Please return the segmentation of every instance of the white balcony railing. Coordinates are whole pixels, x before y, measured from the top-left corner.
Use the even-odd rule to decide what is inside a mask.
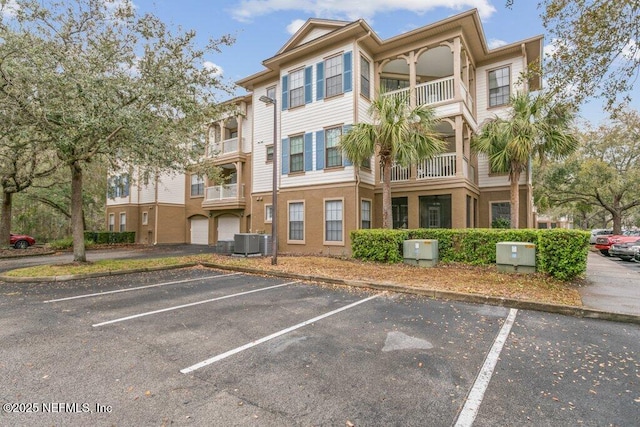
[[[208,150],[207,156],[210,157],[218,156],[233,153],[239,152],[239,138],[236,137],[229,139],[209,145]]]
[[[410,167],[404,167],[398,164],[394,164],[391,169],[391,182],[408,181],[410,176]],[[384,177],[381,168],[380,172],[381,182],[384,182]]]
[[[239,200],[244,198],[244,184],[227,184],[225,185],[219,185],[206,188],[205,201],[211,201],[234,200]]]
[[[416,105],[425,105],[434,104],[446,101],[453,100],[455,96],[454,77],[451,76],[420,84],[415,87],[415,91]],[[409,101],[410,88],[405,88],[384,93],[385,96],[401,97]],[[466,95],[465,91],[461,92]]]
[[[454,99],[455,95],[454,84],[454,77],[446,77],[444,78],[420,84],[416,86],[416,105],[425,105],[433,104]]]
[[[425,179],[436,178],[455,177],[456,173],[456,153],[447,153],[436,156],[430,159],[424,160],[417,165],[417,174],[416,179],[420,180]]]

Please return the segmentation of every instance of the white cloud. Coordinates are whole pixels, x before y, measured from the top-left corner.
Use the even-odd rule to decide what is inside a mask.
[[[627,44],[622,50],[622,55],[627,59],[631,61],[640,61],[640,45],[636,41],[632,39]]]
[[[499,39],[490,39],[488,42],[488,47],[491,49],[495,49],[508,44],[507,42]]]
[[[286,27],[286,29],[288,33],[293,35],[294,34],[304,25],[306,21],[301,19],[297,19],[293,21]]]
[[[243,22],[250,21],[254,18],[265,15],[285,11],[297,11],[321,18],[346,19],[351,21],[363,18],[369,21],[376,15],[393,11],[405,10],[420,14],[439,7],[451,9],[455,11],[461,11],[473,8],[477,8],[482,19],[489,18],[496,10],[489,0],[405,0],[399,1],[383,0],[348,1],[342,0],[241,0],[231,13],[235,20]]]
[[[20,7],[16,2],[15,0],[10,0],[5,4],[1,6],[0,7],[0,13],[2,17],[9,18],[15,17],[17,12],[20,8]]]
[[[214,63],[209,61],[204,61],[203,65],[206,70],[213,71],[215,76],[221,76],[223,75],[223,71],[222,67],[219,66]]]

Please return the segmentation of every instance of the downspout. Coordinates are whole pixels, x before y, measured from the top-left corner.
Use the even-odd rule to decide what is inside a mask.
[[[359,201],[360,197],[359,188],[361,180],[360,177],[360,170],[359,166],[354,165],[355,189],[354,195],[355,199],[355,230],[359,229],[360,219],[361,214],[360,210]],[[360,54],[359,43],[366,38],[371,36],[371,30],[366,34],[358,38],[354,42],[354,52],[358,53],[354,57],[354,81],[356,76],[360,77],[360,60],[359,62]],[[353,102],[354,112],[353,117],[354,119],[353,124],[359,123],[359,92],[360,86],[354,88],[354,93]]]
[[[157,245],[158,241],[158,220],[159,216],[158,212],[159,208],[158,197],[158,175],[156,172],[155,177],[155,187],[154,189],[155,195],[154,197],[155,201],[154,228],[154,240],[153,245]]]

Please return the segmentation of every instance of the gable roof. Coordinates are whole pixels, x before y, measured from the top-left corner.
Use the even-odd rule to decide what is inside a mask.
[[[494,49],[489,49],[477,8],[467,11],[404,33],[382,40],[363,19],[351,22],[310,18],[273,57],[267,59],[262,62],[266,69],[253,75],[237,81],[238,85],[252,91],[255,85],[278,78],[281,67],[328,45],[351,40],[358,40],[374,56],[374,60],[384,57],[388,52],[396,51],[409,44],[425,39],[434,38],[441,34],[457,32],[461,33],[466,46],[477,65],[496,60],[501,57],[525,55],[528,65],[541,59],[543,36],[537,36]],[[539,87],[541,78],[530,82],[533,87]]]

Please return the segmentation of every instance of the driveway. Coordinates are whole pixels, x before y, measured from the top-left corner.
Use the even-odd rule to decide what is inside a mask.
[[[3,284],[0,293],[0,394],[4,411],[0,416],[0,425],[267,425],[405,425],[409,426],[580,425],[640,425],[640,362],[640,326],[490,306],[430,300],[426,298],[359,291],[193,267],[185,269],[59,283]]]

